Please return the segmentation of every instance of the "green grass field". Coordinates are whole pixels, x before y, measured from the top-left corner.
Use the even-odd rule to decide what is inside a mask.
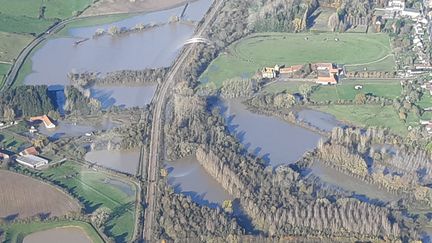
[[[22,49],[26,46],[32,41],[33,37],[29,35],[16,34],[3,32],[0,32],[0,62],[3,62],[12,63],[17,56],[18,56]]]
[[[250,77],[265,66],[273,66],[277,64],[291,65],[318,62],[330,62],[351,65],[367,65],[371,62],[378,69],[385,71],[389,71],[393,70],[394,62],[387,62],[387,56],[391,54],[391,50],[388,36],[384,34],[334,33],[300,33],[296,34],[288,33],[280,34],[282,33],[258,34],[250,36],[232,45],[223,53],[211,63],[209,67],[200,78],[203,83],[208,82],[213,82],[219,87],[225,79],[237,77]]]
[[[396,80],[363,80],[353,81],[343,80],[340,84],[332,86],[320,86],[312,93],[311,98],[314,101],[326,101],[349,100],[354,100],[356,95],[360,93],[370,94],[375,96],[387,98],[392,99],[399,97],[401,93],[402,89],[400,81]],[[360,90],[355,90],[355,85],[361,85],[364,87]]]
[[[408,131],[406,127],[410,125],[414,126],[418,126],[418,120],[415,119],[414,115],[409,115],[407,124],[400,120],[398,115],[393,107],[389,106],[371,105],[329,105],[327,106],[311,107],[311,108],[334,115],[338,119],[344,122],[358,126],[375,127],[386,127],[390,129],[393,133],[398,134],[402,136],[406,135]]]
[[[4,242],[9,243],[19,243],[23,242],[24,237],[30,234],[35,232],[42,231],[58,227],[74,226],[79,227],[84,230],[91,240],[95,243],[100,243],[104,242],[95,230],[90,224],[84,222],[78,221],[60,221],[56,222],[33,222],[28,224],[20,223],[9,225],[4,228],[6,233],[5,240]]]
[[[85,9],[88,5],[92,3],[92,0],[30,0],[0,0],[0,17],[2,21],[0,24],[0,31],[19,33],[40,33],[44,31],[55,22],[55,19],[64,19],[73,16],[76,12]],[[45,19],[38,19],[41,6],[45,6]]]
[[[127,195],[120,187],[106,183],[106,179],[119,181],[119,179],[114,177],[109,176],[103,173],[86,169],[78,164],[73,162],[68,162],[56,168],[51,168],[42,172],[52,180],[57,182],[67,189],[72,191],[85,206],[86,212],[91,212],[102,206],[112,209],[111,217],[106,226],[108,236],[116,237],[116,241],[123,242],[130,241],[134,231],[135,215],[135,199],[136,189],[133,184],[127,182],[132,188],[134,195]]]
[[[11,66],[12,65],[1,63],[0,64],[0,87],[2,87],[4,82],[4,80]]]

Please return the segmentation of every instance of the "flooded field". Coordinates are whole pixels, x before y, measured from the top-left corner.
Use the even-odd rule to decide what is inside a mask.
[[[233,199],[222,187],[219,183],[210,176],[198,162],[195,157],[190,157],[171,162],[166,162],[166,168],[169,173],[168,183],[175,188],[175,192],[184,194],[189,196],[196,202],[202,205],[213,207],[221,206],[224,200]]]
[[[149,104],[151,101],[156,91],[157,86],[156,84],[152,85],[148,85],[135,87],[95,87],[91,89],[92,96],[97,99],[101,102],[102,108],[108,108],[114,105],[120,106],[125,108],[138,106],[143,106],[143,104]]]
[[[308,123],[312,126],[317,128],[323,131],[327,131],[327,132],[331,131],[334,127],[343,127],[344,125],[343,123],[339,121],[333,116],[329,114],[322,112],[313,110],[305,109],[298,112],[298,119],[307,123]]]
[[[66,75],[70,72],[96,72],[102,75],[108,72],[123,70],[139,70],[147,68],[169,67],[185,41],[193,36],[195,26],[183,22],[167,24],[144,31],[116,36],[105,35],[97,38],[92,38],[97,29],[108,30],[112,25],[122,29],[128,29],[138,24],[161,23],[167,23],[170,17],[181,15],[183,8],[183,6],[173,9],[143,14],[112,23],[87,27],[69,29],[69,37],[64,37],[48,40],[31,56],[32,72],[24,78],[24,84],[29,85],[44,84],[55,87],[71,84]],[[119,85],[110,87],[93,87],[91,91],[92,96],[100,100],[105,108],[115,105],[126,107],[143,106],[150,102],[156,89],[156,85],[150,85],[139,87],[126,87]],[[190,4],[185,13],[184,19],[198,21],[202,18],[211,4],[213,0],[200,0]],[[78,45],[74,45],[75,41],[90,38]],[[64,98],[60,95],[57,99],[59,103],[64,102]]]
[[[85,159],[90,162],[118,171],[134,175],[136,174],[139,162],[139,158],[140,154],[138,150],[125,151],[109,150],[102,150],[98,151],[90,151],[85,155]]]
[[[226,103],[226,113],[228,117],[229,128],[231,132],[235,133],[242,143],[245,144],[250,151],[257,155],[263,156],[271,165],[276,166],[282,164],[294,163],[303,156],[305,152],[315,148],[321,136],[303,128],[292,125],[277,118],[253,113],[247,110],[245,106],[238,101],[230,101]]]
[[[311,168],[310,173],[311,173],[318,177],[323,181],[329,184],[343,189],[347,191],[352,191],[357,195],[359,199],[368,200],[364,197],[366,197],[372,200],[378,200],[384,202],[388,202],[398,200],[399,198],[398,196],[379,188],[375,185],[367,183],[359,179],[350,176],[338,171],[319,162],[315,162]]]
[[[87,133],[91,133],[95,131],[104,130],[108,130],[113,128],[117,125],[109,119],[102,119],[99,124],[91,126],[87,125],[76,124],[68,122],[62,121],[57,122],[56,128],[52,128],[48,129],[42,124],[39,125],[38,129],[40,133],[45,135],[52,139],[58,139],[62,137],[72,137],[83,136]]]
[[[51,242],[72,243],[78,243],[76,242],[85,243],[92,243],[92,240],[89,238],[84,230],[78,227],[61,227],[33,233],[29,235],[24,238],[23,243],[47,243]]]

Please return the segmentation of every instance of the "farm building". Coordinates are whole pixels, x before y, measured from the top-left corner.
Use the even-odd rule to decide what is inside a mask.
[[[277,76],[277,72],[276,72],[275,68],[273,68],[265,67],[262,72],[262,77],[265,78],[273,79],[274,78]]]
[[[303,65],[295,65],[288,67],[284,67],[280,68],[279,73],[282,74],[291,74],[296,72],[302,69],[303,67]]]
[[[337,67],[332,63],[316,63],[314,64],[308,64],[312,71],[316,72],[316,77],[315,83],[325,85],[338,84],[338,79],[341,69]],[[295,65],[287,67],[281,66],[281,67],[277,65],[273,68],[269,67],[265,67],[262,72],[262,77],[272,79],[280,76],[284,77],[286,75],[294,79],[295,74],[299,71],[303,69],[304,65]],[[295,77],[298,78],[304,78],[302,77]]]
[[[339,69],[334,67],[335,66],[331,63],[316,63],[314,65],[318,73],[318,79],[316,83],[324,85],[335,84],[337,84],[338,81]]]
[[[15,159],[18,163],[28,167],[36,169],[44,165],[48,164],[48,160],[34,155],[26,155],[22,156],[19,156]]]
[[[30,120],[31,122],[38,121],[42,121],[44,124],[46,128],[53,128],[57,127],[55,125],[47,115],[43,115],[41,116],[31,117]]]
[[[39,153],[36,148],[32,146],[32,147],[27,148],[20,152],[19,154],[23,156],[26,155],[33,155],[35,156],[39,154]]]

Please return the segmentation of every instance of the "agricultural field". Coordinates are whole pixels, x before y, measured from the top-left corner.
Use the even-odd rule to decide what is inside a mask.
[[[340,84],[331,86],[318,86],[316,90],[312,93],[311,98],[314,101],[326,101],[349,100],[354,100],[356,95],[360,93],[369,94],[376,96],[385,98],[392,99],[399,97],[401,93],[402,89],[401,85],[399,80],[357,80],[355,81],[343,80]],[[354,87],[357,85],[361,85],[364,87],[358,91]]]
[[[77,14],[77,11],[81,11],[91,4],[93,0],[77,0],[73,1],[63,0],[22,0],[18,1],[0,0],[0,18],[3,20],[0,25],[0,31],[20,33],[33,33],[37,34],[44,31],[58,19],[64,19]]]
[[[370,105],[329,105],[325,106],[311,107],[311,108],[334,115],[337,119],[350,124],[363,127],[363,126],[370,127],[368,126],[377,127],[386,127],[390,129],[393,133],[403,136],[407,134],[408,130],[407,128],[409,125],[414,126],[418,126],[418,121],[414,114],[408,114],[407,124],[400,120],[398,115],[394,108],[390,106]]]
[[[375,70],[388,71],[393,71],[394,61],[391,55],[391,50],[388,36],[384,34],[334,33],[326,32],[328,33],[284,33],[254,34],[231,45],[227,50],[214,60],[200,78],[203,83],[210,82],[214,82],[218,88],[224,80],[237,77],[251,77],[264,67],[284,64],[289,65],[319,62],[330,62],[348,65],[348,67],[361,67],[373,65]]]
[[[0,32],[0,63],[3,63],[12,64],[14,60],[25,46],[26,46],[30,43],[33,38],[33,37],[29,35],[17,34],[2,32]]]
[[[5,242],[12,243],[18,243],[23,242],[24,237],[36,232],[42,231],[59,227],[78,227],[83,230],[84,230],[88,237],[95,243],[100,243],[104,242],[102,239],[91,225],[85,222],[77,221],[73,221],[68,220],[68,221],[41,222],[23,223],[18,223],[10,225],[4,226],[3,229],[5,232]]]
[[[10,171],[0,170],[0,198],[0,217],[10,220],[17,218],[26,218],[43,214],[47,216],[60,216],[65,215],[71,212],[79,212],[81,208],[78,202],[60,190],[50,185],[26,176],[11,172]]]
[[[67,162],[61,166],[43,171],[43,175],[68,190],[79,199],[84,204],[86,213],[90,213],[102,206],[106,207],[112,210],[111,216],[105,227],[107,235],[114,237],[117,242],[123,242],[130,241],[134,231],[135,215],[135,202],[137,190],[131,182],[127,182],[113,176],[85,168],[74,162]]]

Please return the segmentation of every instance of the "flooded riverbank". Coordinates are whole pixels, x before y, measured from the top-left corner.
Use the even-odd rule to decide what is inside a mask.
[[[102,108],[106,109],[114,105],[126,108],[135,107],[141,107],[147,104],[150,104],[152,100],[157,88],[157,84],[148,84],[148,85],[132,87],[93,87],[91,90],[91,97],[95,98],[101,102]]]
[[[354,192],[357,198],[367,201],[372,200],[378,200],[382,202],[386,202],[397,201],[400,197],[389,192],[383,189],[379,189],[377,185],[370,184],[357,178],[347,175],[332,168],[327,166],[320,162],[315,162],[312,166],[308,172],[309,175],[312,174],[320,178],[323,182],[327,183],[332,186],[335,186],[344,190]]]
[[[114,128],[118,124],[113,123],[111,119],[106,118],[100,120],[100,123],[93,125],[86,125],[73,123],[65,121],[58,121],[56,124],[56,128],[46,128],[44,124],[40,124],[38,128],[39,132],[47,136],[51,139],[55,140],[64,137],[74,137],[83,136],[89,133],[96,132],[94,131],[108,130]]]
[[[321,136],[303,128],[293,125],[274,117],[256,114],[251,112],[238,100],[227,101],[223,104],[227,118],[228,126],[229,130],[247,147],[249,151],[256,155],[261,156],[271,165],[276,166],[282,164],[286,164],[293,163],[300,159],[306,151],[314,149],[321,137]]]
[[[181,193],[191,197],[196,203],[214,208],[217,207],[221,207],[224,200],[229,200],[233,199],[222,187],[218,182],[209,175],[199,163],[194,156],[171,162],[166,162],[165,166],[169,173],[168,178],[168,183],[173,186],[176,193]]]
[[[59,228],[55,228],[43,231],[33,233],[29,235],[24,238],[23,243],[43,243],[51,242],[74,243],[78,242],[83,243],[92,243],[92,241],[84,230],[78,227],[63,227]]]
[[[89,162],[121,172],[130,174],[135,175],[137,171],[139,162],[139,158],[140,154],[138,150],[130,150],[126,151],[126,150],[121,151],[117,150],[100,150],[98,151],[92,151],[88,152],[85,156],[85,160]]]
[[[330,132],[333,128],[338,127],[344,127],[345,125],[341,122],[337,120],[334,116],[323,112],[312,110],[306,109],[302,109],[304,110],[299,111],[297,115],[299,120],[309,124],[310,125],[321,130],[326,132]]]

